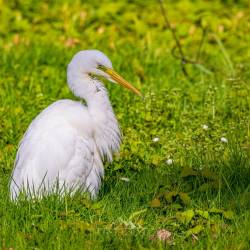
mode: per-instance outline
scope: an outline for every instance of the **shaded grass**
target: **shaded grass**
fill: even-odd
[[[108,249],[113,248],[138,249],[138,247],[159,247],[158,243],[150,240],[150,236],[159,228],[167,228],[174,233],[174,238],[177,249],[186,249],[189,244],[193,244],[191,239],[184,240],[185,232],[187,225],[180,225],[175,218],[176,213],[180,210],[170,206],[159,208],[151,208],[149,204],[152,198],[156,196],[159,190],[165,190],[172,189],[185,191],[185,181],[180,176],[180,167],[174,166],[163,173],[159,173],[159,171],[146,168],[138,174],[127,172],[130,182],[126,183],[119,179],[120,174],[112,174],[108,173],[97,202],[92,202],[79,193],[73,197],[60,198],[52,195],[41,200],[33,201],[21,200],[16,204],[9,201],[6,188],[1,194],[1,236],[4,240],[3,245],[26,249],[28,248],[40,247],[48,249],[58,248],[68,248],[72,249],[81,248]],[[249,224],[249,200],[245,196],[249,189],[249,185],[228,189],[227,185],[215,192],[210,190],[201,193],[196,190],[190,193],[192,202],[183,209],[187,210],[191,208],[207,210],[213,208],[229,208],[235,211],[235,217],[232,221],[219,217],[212,217],[210,223],[214,220],[221,228],[220,234],[212,234],[208,227],[202,234],[200,241],[195,245],[199,248],[207,247],[222,248],[234,247],[239,248],[241,243],[246,247],[249,242],[248,228]],[[239,200],[243,202],[238,204]]]

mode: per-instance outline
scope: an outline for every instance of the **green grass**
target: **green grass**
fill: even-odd
[[[175,26],[186,56],[195,59],[201,37],[201,27],[208,29],[200,56],[203,68],[187,64],[189,78],[183,75],[179,61],[170,53],[175,44],[170,32],[166,30],[157,1],[102,1],[91,1],[57,1],[53,3],[25,1],[0,1],[0,211],[0,246],[4,249],[157,249],[167,248],[184,249],[248,249],[250,245],[250,145],[249,137],[250,97],[249,1],[212,1],[165,1],[170,21]],[[55,100],[66,98],[76,99],[70,92],[66,84],[66,66],[76,51],[95,47],[105,52],[112,60],[114,68],[144,93],[144,101],[127,91],[106,82],[114,109],[124,135],[122,148],[112,164],[106,164],[105,178],[98,199],[92,202],[83,194],[61,198],[54,195],[40,200],[28,201],[23,198],[17,204],[9,200],[8,185],[18,144],[30,122],[38,113]],[[158,229],[166,229],[172,233],[171,240],[166,242],[152,239]],[[221,137],[226,137],[229,143],[222,143]],[[173,160],[172,166],[165,163],[169,159]],[[123,176],[129,178],[129,182],[122,181]],[[159,138],[159,142],[152,142],[155,137]],[[202,125],[208,125],[208,130],[203,129]]]

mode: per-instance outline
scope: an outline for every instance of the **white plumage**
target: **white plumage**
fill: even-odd
[[[11,198],[16,200],[21,190],[34,196],[39,196],[50,193],[57,189],[71,192],[79,189],[84,191],[88,190],[93,198],[97,195],[104,174],[103,163],[104,157],[111,162],[113,153],[119,150],[121,140],[121,136],[118,124],[109,101],[107,92],[102,83],[92,76],[102,76],[112,81],[120,84],[139,94],[141,93],[127,82],[114,71],[113,71],[111,62],[102,52],[95,50],[86,50],[76,54],[68,66],[67,73],[68,85],[75,95],[86,100],[87,106],[80,102],[69,100],[60,100],[52,104],[40,113],[31,123],[19,145],[11,180],[10,187]]]

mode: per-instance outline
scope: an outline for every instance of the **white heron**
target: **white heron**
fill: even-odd
[[[64,187],[64,190],[81,190],[88,191],[93,198],[97,196],[104,173],[103,162],[104,158],[112,162],[112,154],[118,151],[121,143],[121,135],[118,123],[109,100],[107,91],[102,82],[95,77],[100,76],[119,84],[131,90],[137,94],[142,95],[139,91],[113,70],[111,62],[107,56],[98,50],[85,50],[77,53],[70,62],[67,69],[67,79],[68,85],[74,95],[86,101],[86,107],[82,102],[65,99],[57,101],[52,104],[42,111],[30,124],[19,145],[10,184],[10,192],[11,198],[15,200],[22,191],[30,193],[39,196],[50,193],[54,191],[55,186]]]

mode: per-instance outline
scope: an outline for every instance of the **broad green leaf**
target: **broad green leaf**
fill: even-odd
[[[191,200],[188,194],[183,192],[179,192],[179,196],[181,200],[184,205],[188,205],[189,204]]]
[[[159,208],[161,205],[161,203],[159,199],[157,198],[156,198],[152,200],[150,204],[151,207],[154,208]]]
[[[164,196],[167,202],[172,203],[173,202],[173,198],[177,196],[178,194],[178,192],[176,191],[170,191],[172,192],[167,192]]]
[[[210,218],[209,217],[209,212],[207,211],[199,210],[195,210],[195,213],[200,216],[206,219]]]
[[[103,206],[102,202],[96,202],[92,204],[91,209],[96,210],[98,210],[102,208]]]
[[[153,155],[152,158],[152,164],[156,165],[157,167],[161,162],[161,157],[157,155]]]
[[[171,208],[169,209],[175,210],[179,210],[183,208],[183,206],[181,204],[177,203],[172,203],[169,207]]]
[[[213,208],[209,210],[209,213],[213,213],[222,214],[224,211],[221,209],[215,208]]]
[[[198,234],[202,231],[204,230],[204,226],[202,225],[198,225],[192,228],[187,231],[186,236],[189,236],[193,234],[197,235]]]
[[[193,210],[187,210],[183,212],[178,212],[176,213],[176,217],[181,223],[186,224],[190,223],[195,214]]]
[[[193,176],[197,176],[199,174],[191,168],[189,167],[184,167],[181,172],[180,176],[183,177]]]
[[[226,211],[225,212],[224,210],[223,215],[226,219],[231,220],[234,218],[234,214],[233,211],[229,210]]]

